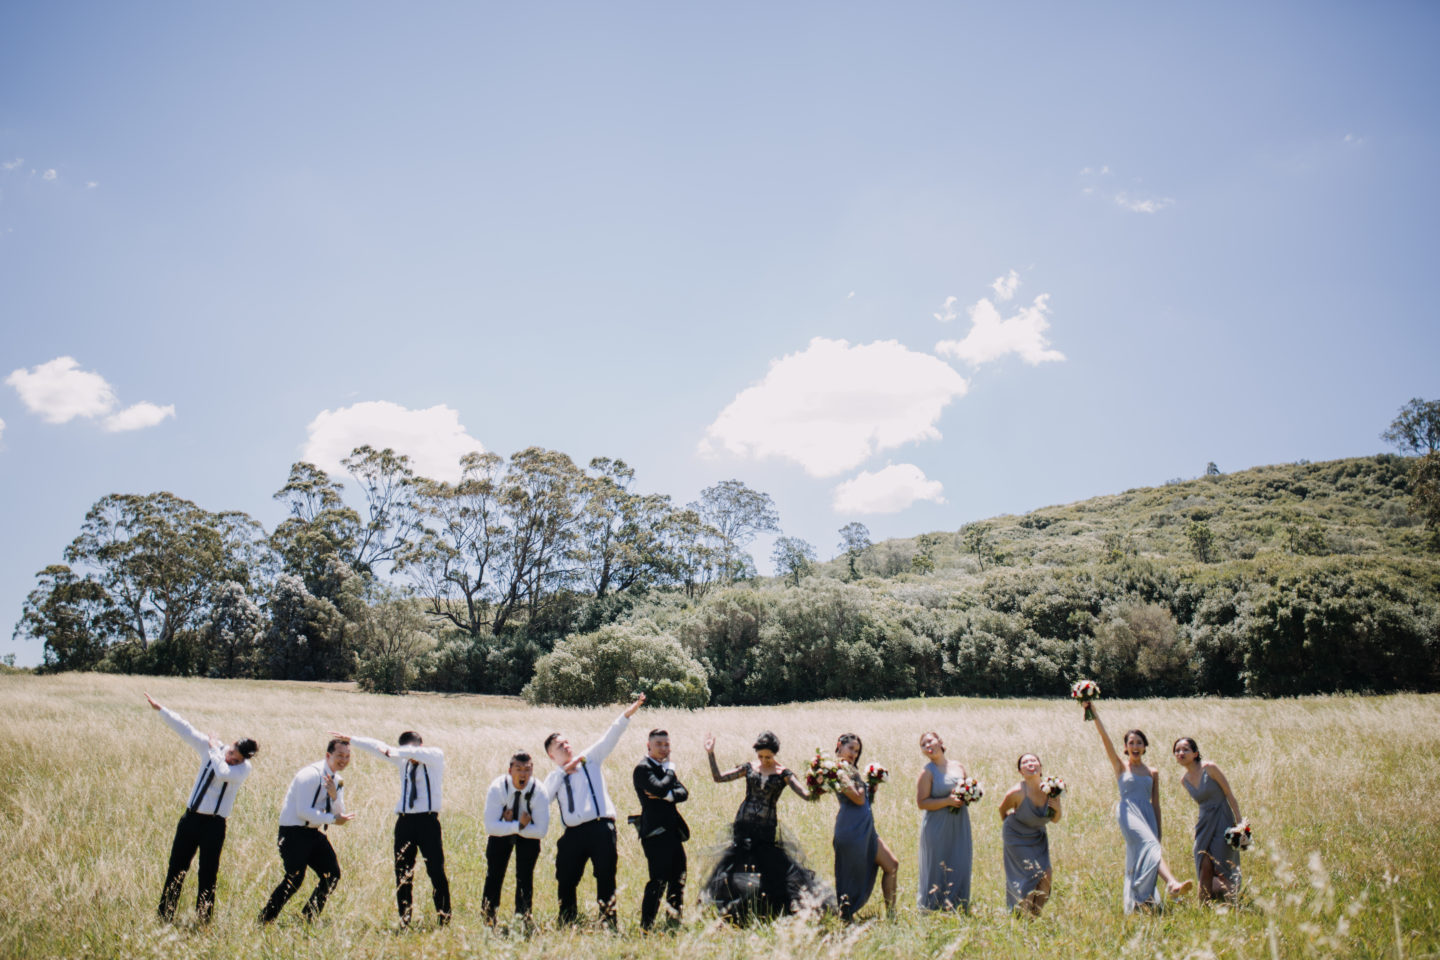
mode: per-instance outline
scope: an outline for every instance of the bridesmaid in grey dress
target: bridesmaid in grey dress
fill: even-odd
[[[1225,831],[1243,821],[1239,804],[1224,774],[1213,762],[1202,760],[1196,741],[1190,737],[1181,737],[1175,741],[1172,750],[1175,760],[1186,770],[1181,782],[1199,808],[1195,829],[1193,850],[1201,901],[1230,899],[1239,891],[1241,880],[1239,851],[1228,846],[1225,840]]]
[[[944,744],[937,732],[930,731],[922,736],[919,747],[928,760],[918,779],[916,803],[923,813],[919,842],[918,872],[919,876],[918,905],[921,910],[969,909],[973,850],[970,818],[967,806],[953,796],[956,785],[968,775],[962,763],[947,759]]]
[[[848,921],[867,903],[873,890],[877,869],[883,871],[882,892],[888,916],[894,916],[899,861],[876,832],[872,809],[873,793],[859,768],[863,745],[858,734],[848,733],[839,737],[835,752],[841,763],[841,791],[834,829],[836,893],[842,918]]]
[[[1053,873],[1049,854],[1047,824],[1060,821],[1062,813],[1059,799],[1047,797],[1040,789],[1042,765],[1037,755],[1026,752],[1016,761],[1023,780],[1005,794],[1000,805],[1006,883],[1007,909],[1020,911],[1030,916],[1038,916],[1050,893]]]
[[[1125,879],[1123,889],[1124,910],[1128,914],[1138,909],[1148,912],[1158,911],[1162,905],[1157,890],[1157,875],[1165,880],[1169,895],[1173,897],[1189,892],[1194,881],[1178,881],[1163,858],[1158,769],[1150,767],[1143,760],[1148,743],[1146,735],[1138,729],[1127,731],[1124,740],[1125,758],[1117,754],[1093,702],[1089,709],[1117,779],[1120,797],[1117,807],[1117,820],[1126,846]]]

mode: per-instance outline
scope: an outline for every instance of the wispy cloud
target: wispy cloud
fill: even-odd
[[[44,171],[41,178],[46,181],[52,181],[56,180],[58,175],[55,169],[51,168]]]
[[[96,189],[99,185],[99,181],[87,181],[85,185],[87,189]]]
[[[152,427],[175,416],[175,406],[171,405],[160,406],[143,400],[105,418],[102,425],[107,432],[124,432]]]
[[[1114,202],[1125,209],[1136,213],[1153,214],[1172,206],[1175,202],[1173,198],[1167,197],[1150,198],[1133,196],[1124,192],[1119,192],[1114,197]]]
[[[1046,332],[1050,327],[1046,316],[1049,312],[1048,294],[1041,294],[1028,306],[1021,307],[1012,317],[1002,318],[999,309],[987,298],[983,298],[967,310],[971,320],[971,328],[962,340],[941,340],[935,347],[937,353],[952,356],[976,366],[996,360],[1013,353],[1030,365],[1065,360],[1064,355],[1051,347]],[[1009,293],[1003,299],[1012,298],[1019,285],[1018,275],[1012,270],[1009,275],[996,281],[991,288]]]
[[[921,500],[944,504],[943,485],[938,481],[929,480],[918,466],[908,463],[889,465],[874,473],[863,471],[855,477],[837,485],[833,492],[832,507],[836,513],[847,515],[896,513]]]
[[[851,290],[846,296],[847,301],[856,297],[856,291]]]
[[[1020,283],[1018,272],[1012,268],[1005,276],[998,278],[991,284],[991,288],[995,291],[997,298],[1002,301],[1007,301],[1013,298]]]
[[[7,172],[12,171],[22,166],[24,162],[23,158],[17,158],[8,162],[0,163],[0,168]]]
[[[955,308],[958,298],[954,296],[950,296],[945,299],[940,311],[931,315],[938,321],[945,323],[951,322],[958,317]]]
[[[15,389],[25,407],[48,423],[62,424],[77,418],[103,418],[102,427],[110,433],[147,428],[175,416],[174,405],[161,406],[143,401],[112,413],[118,405],[118,399],[111,385],[97,372],[81,370],[73,357],[63,356],[32,368],[14,370],[4,382]]]
[[[1365,137],[1348,133],[1343,137],[1343,142],[1357,146],[1363,144],[1365,141]]]
[[[950,365],[930,355],[910,350],[893,340],[859,345],[817,337],[804,350],[775,359],[763,380],[739,392],[709,426],[697,449],[703,457],[729,455],[754,459],[777,458],[797,463],[813,476],[832,476],[859,465],[876,452],[941,436],[935,426],[945,406],[968,390],[967,382]]]
[[[458,411],[443,404],[415,411],[389,401],[366,401],[333,410],[323,410],[307,426],[308,437],[302,453],[303,459],[335,473],[343,469],[340,462],[357,447],[367,444],[377,449],[390,448],[409,457],[416,472],[429,478],[453,482],[460,478],[460,459],[470,452],[484,452],[480,441],[470,436],[460,421]]]

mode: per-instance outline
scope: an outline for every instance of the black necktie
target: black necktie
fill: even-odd
[[[521,793],[519,789],[516,789],[514,795],[512,806],[512,818],[514,821],[518,822],[521,799]]]
[[[417,779],[416,779],[419,763],[411,759],[409,767],[409,779],[410,787],[408,803],[408,808],[414,808],[418,794]]]
[[[567,798],[568,810],[571,814],[575,812],[573,792],[568,774],[566,774],[564,779]]]

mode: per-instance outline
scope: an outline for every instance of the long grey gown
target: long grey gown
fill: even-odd
[[[848,920],[865,905],[872,893],[877,871],[878,836],[874,823],[870,791],[863,778],[856,773],[851,773],[852,784],[865,796],[864,804],[857,804],[843,795],[839,796],[839,806],[834,824],[835,888],[842,918]]]
[[[1022,797],[1016,810],[1004,820],[1002,827],[1003,861],[1006,880],[1007,909],[1012,910],[1032,892],[1051,868],[1046,827],[1049,821],[1049,808],[1043,805],[1037,807],[1022,786]]]
[[[973,850],[970,819],[968,808],[944,808],[924,812],[919,840],[918,867],[919,886],[917,904],[921,910],[969,909]],[[925,768],[932,776],[931,798],[939,799],[947,796],[954,791],[959,778],[933,763],[927,763]]]
[[[1117,780],[1120,798],[1117,807],[1117,820],[1126,844],[1125,876],[1123,893],[1124,909],[1127,914],[1146,904],[1159,905],[1156,888],[1162,853],[1151,800],[1153,779],[1149,774],[1139,775],[1135,774],[1127,767]]]
[[[1215,874],[1226,882],[1232,890],[1238,890],[1240,883],[1240,853],[1226,844],[1224,837],[1225,831],[1235,825],[1233,813],[1222,789],[1203,767],[1199,788],[1192,787],[1186,778],[1182,778],[1182,783],[1199,807],[1195,828],[1193,849],[1197,879],[1201,876],[1201,869],[1206,856],[1213,858]]]

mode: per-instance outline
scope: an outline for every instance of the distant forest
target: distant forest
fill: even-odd
[[[1225,474],[1213,463],[1200,477],[877,544],[860,522],[841,527],[829,561],[807,542],[783,535],[772,498],[733,479],[708,487],[697,502],[678,507],[668,496],[634,493],[634,473],[623,461],[599,458],[582,470],[564,453],[533,448],[511,455],[469,454],[456,484],[418,477],[402,454],[361,446],[346,460],[344,483],[309,463],[296,463],[278,493],[290,516],[269,533],[243,512],[211,512],[170,493],[108,495],[93,505],[58,563],[40,571],[15,632],[43,642],[43,671],[79,670],[304,680],[356,680],[365,689],[398,694],[412,689],[524,694],[533,701],[580,705],[613,702],[643,690],[657,703],[686,706],[946,695],[1062,695],[1076,677],[1094,677],[1109,695],[1262,695],[1440,689],[1440,404],[1415,400],[1382,435],[1404,454],[1271,466]],[[764,533],[775,533],[775,577],[758,577],[748,547]]]

